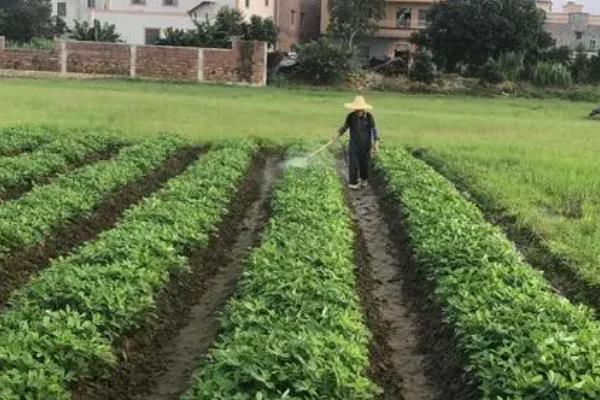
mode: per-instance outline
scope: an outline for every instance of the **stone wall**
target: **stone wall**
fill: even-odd
[[[235,42],[231,49],[206,49],[189,47],[141,46],[113,43],[57,41],[54,49],[45,51],[6,49],[4,38],[0,36],[0,69],[20,71],[44,71],[59,74],[63,76],[75,75],[80,76],[118,76],[187,81],[231,83],[241,83],[262,86],[266,85],[267,71],[266,59],[267,49],[266,42]]]

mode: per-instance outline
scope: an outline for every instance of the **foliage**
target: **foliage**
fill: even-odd
[[[479,75],[481,80],[488,83],[494,84],[498,84],[503,82],[507,80],[506,76],[503,71],[500,62],[499,62],[491,58],[481,67]]]
[[[93,154],[106,150],[115,146],[114,140],[108,137],[96,135],[86,135],[77,137],[64,137],[38,147],[35,151],[12,157],[0,157],[0,198],[7,189],[18,187],[27,187],[37,182],[41,182],[50,175],[66,171],[69,164],[80,161]]]
[[[552,63],[557,63],[561,64],[565,66],[569,66],[572,61],[572,50],[567,46],[563,46],[559,47],[553,47],[542,53],[541,60]]]
[[[7,48],[10,48],[26,50],[51,50],[55,48],[55,43],[52,39],[37,37],[33,37],[30,42],[24,43],[18,42],[14,42],[10,41],[6,43]]]
[[[430,49],[433,53],[435,64],[451,72],[463,64],[476,69],[486,63],[489,58],[497,59],[500,55],[512,52],[517,53],[537,52],[542,48],[549,45],[548,35],[544,29],[544,13],[537,8],[535,1],[531,0],[451,0],[435,3],[428,14],[429,26],[420,34],[413,38],[413,41]]]
[[[570,87],[573,83],[570,71],[562,64],[542,62],[537,65],[533,73],[533,81],[535,85],[544,87],[545,86]]]
[[[519,80],[524,70],[524,55],[513,52],[501,54],[498,60],[498,65],[502,73],[506,79],[514,82]]]
[[[427,84],[431,84],[435,78],[435,67],[432,61],[432,58],[428,51],[421,50],[417,54],[413,63],[409,71],[409,78],[414,81],[418,81],[423,82]]]
[[[582,84],[588,83],[590,79],[590,61],[583,47],[578,47],[575,57],[570,67],[570,71],[572,76],[575,83]]]
[[[406,213],[406,219],[416,260],[429,280],[435,283],[436,296],[443,308],[445,316],[456,331],[459,347],[468,361],[468,368],[478,379],[483,399],[596,399],[600,397],[598,361],[600,352],[600,325],[594,321],[592,310],[580,305],[574,305],[554,292],[542,275],[524,262],[512,243],[508,240],[500,229],[485,221],[479,210],[461,196],[454,186],[423,163],[414,159],[405,150],[385,148],[377,163],[386,178],[389,192]]]
[[[230,399],[313,399],[366,400],[375,398],[376,387],[367,377],[369,335],[363,321],[362,311],[357,297],[353,261],[354,232],[339,180],[329,154],[305,168],[288,168],[274,197],[274,213],[261,245],[250,258],[238,287],[238,294],[225,309],[221,334],[206,360],[200,365],[192,388],[183,398],[187,400]]]
[[[22,43],[27,43],[36,37],[44,37],[48,38],[56,34],[62,33],[58,20],[51,18],[51,12],[52,6],[50,0],[2,0],[0,3],[0,36],[5,36],[7,40]]]
[[[308,83],[320,85],[326,85],[341,82],[347,77],[351,70],[350,59],[349,54],[328,38],[322,38],[317,41],[313,41],[299,46],[298,51],[298,62],[293,72],[293,77],[298,80]]]
[[[204,156],[182,175],[168,182],[164,188],[127,211],[115,228],[101,234],[98,239],[83,246],[68,257],[55,260],[31,282],[13,295],[10,309],[0,316],[0,398],[71,399],[70,391],[76,382],[91,376],[98,376],[116,361],[112,346],[120,343],[126,334],[138,326],[155,309],[157,296],[168,283],[172,273],[185,271],[188,251],[193,247],[206,248],[210,235],[214,233],[251,161],[253,146],[247,141],[212,151]]]
[[[378,23],[385,15],[384,11],[385,3],[383,0],[329,0],[329,7],[330,16],[329,27],[329,32],[341,45],[343,49],[349,53],[353,52],[355,44],[361,39],[378,30]]]
[[[16,153],[30,151],[41,145],[50,141],[49,136],[44,131],[40,130],[22,127],[10,127],[8,128],[0,129],[0,156],[14,155]]]
[[[150,139],[137,145],[123,148],[115,158],[86,166],[70,174],[61,176],[47,185],[34,187],[34,189],[18,199],[6,202],[0,208],[0,256],[16,248],[25,247],[42,242],[51,231],[73,219],[87,215],[111,193],[119,188],[144,176],[159,165],[185,143],[180,139],[169,137]]]
[[[116,26],[114,24],[110,24],[106,22],[102,24],[99,20],[94,20],[92,26],[86,21],[83,22],[75,21],[75,25],[71,33],[71,37],[76,40],[83,41],[110,42],[121,42],[120,35],[116,30]]]
[[[600,81],[600,51],[598,54],[591,57],[590,62],[589,69],[590,77],[590,81],[595,83],[599,83]]]
[[[196,29],[185,30],[169,28],[164,31],[164,36],[156,43],[160,45],[224,48],[231,47],[231,43],[233,39],[249,41],[264,41],[273,46],[277,43],[278,30],[274,22],[271,18],[263,18],[253,15],[249,23],[244,21],[243,16],[239,10],[230,8],[226,6],[220,9],[213,24],[208,21],[196,22]]]

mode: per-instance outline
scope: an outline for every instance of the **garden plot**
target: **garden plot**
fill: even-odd
[[[30,151],[43,144],[52,141],[51,137],[46,134],[43,131],[23,128],[5,128],[0,130],[0,156],[12,156],[24,152]]]

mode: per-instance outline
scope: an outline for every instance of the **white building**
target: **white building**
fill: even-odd
[[[200,21],[207,19],[213,19],[220,8],[224,6],[239,8],[247,19],[254,14],[263,17],[275,17],[275,0],[52,0],[53,14],[59,16],[64,19],[68,26],[73,26],[73,21],[87,21],[91,23],[96,19],[103,23],[114,24],[125,42],[133,44],[152,44],[166,28],[185,29],[194,28],[193,18]]]

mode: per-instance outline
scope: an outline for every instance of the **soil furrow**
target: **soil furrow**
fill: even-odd
[[[193,374],[202,357],[216,338],[219,328],[218,314],[232,295],[242,272],[244,262],[252,250],[260,241],[261,234],[268,220],[270,200],[275,184],[281,172],[281,157],[260,155],[256,160],[241,186],[219,230],[211,239],[208,248],[195,250],[189,257],[190,271],[183,274],[173,274],[170,286],[159,295],[157,310],[139,331],[133,333],[118,347],[122,355],[118,368],[107,379],[83,382],[76,391],[75,400],[177,400],[190,386]]]
[[[91,154],[83,159],[69,164],[57,171],[48,175],[40,177],[36,177],[35,182],[31,182],[23,185],[14,186],[10,186],[4,189],[2,193],[0,193],[0,202],[18,199],[26,193],[31,190],[34,185],[41,185],[50,183],[56,177],[73,171],[86,165],[109,159],[119,150],[120,146],[116,145],[108,149],[97,153]]]
[[[0,311],[4,308],[12,292],[27,282],[31,276],[47,267],[52,259],[65,255],[83,243],[95,239],[101,232],[114,227],[123,212],[130,207],[160,188],[166,181],[184,171],[191,163],[197,159],[201,151],[197,146],[177,152],[147,176],[135,182],[130,183],[112,194],[87,217],[79,219],[55,230],[44,243],[23,249],[18,249],[0,260]]]
[[[413,261],[407,235],[400,222],[401,216],[385,197],[379,181],[375,186],[355,191],[348,191],[347,198],[355,217],[357,233],[357,255],[359,291],[373,338],[370,348],[371,366],[370,372],[373,378],[384,390],[381,400],[464,400],[473,398],[472,388],[463,372],[462,363],[458,360],[452,333],[443,323],[441,311],[431,299],[433,289],[419,273]],[[343,177],[347,177],[346,166],[340,163]]]
[[[517,218],[490,199],[474,191],[465,178],[457,175],[442,161],[431,156],[426,150],[419,149],[411,151],[413,155],[430,165],[434,170],[454,184],[463,197],[472,202],[479,208],[487,221],[502,228],[508,238],[515,244],[527,263],[536,269],[542,272],[554,290],[574,303],[579,303],[587,305],[596,311],[596,318],[600,318],[600,288],[585,281],[576,271],[576,262],[560,256],[553,252],[545,243],[542,237],[531,229],[518,223]]]

